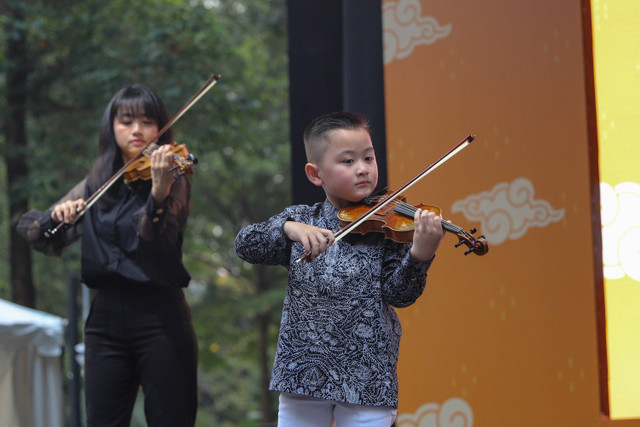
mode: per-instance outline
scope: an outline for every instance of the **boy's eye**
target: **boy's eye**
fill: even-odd
[[[353,159],[346,159],[342,161],[344,162],[342,163],[349,164],[350,164],[354,162]]]

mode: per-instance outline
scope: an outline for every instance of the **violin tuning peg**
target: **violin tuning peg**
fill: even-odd
[[[471,248],[466,251],[464,253],[465,256],[473,252],[474,250],[475,249]]]
[[[194,164],[194,165],[198,164],[198,158],[197,158],[191,153],[187,156],[187,160]]]
[[[477,229],[475,228],[471,228],[470,230],[470,234],[475,234],[477,231]]]

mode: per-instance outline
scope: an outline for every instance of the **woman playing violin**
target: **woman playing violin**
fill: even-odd
[[[349,113],[333,113],[315,119],[305,130],[304,139],[307,161],[305,168],[308,179],[325,190],[326,200],[311,206],[303,205],[291,206],[264,222],[245,226],[236,237],[236,251],[240,257],[250,263],[286,266],[289,273],[270,389],[280,392],[278,427],[341,426],[389,427],[395,419],[398,401],[397,364],[401,327],[393,307],[405,307],[414,303],[424,291],[427,273],[443,236],[441,218],[428,210],[417,209],[414,215],[415,229],[411,243],[399,243],[386,238],[380,233],[350,234],[334,245],[335,234],[340,228],[338,211],[351,203],[360,201],[370,195],[377,186],[378,170],[367,122],[361,116]],[[310,262],[295,262],[306,253]]]
[[[121,176],[90,209],[85,210],[85,200],[157,136],[159,129],[169,121],[165,107],[157,95],[141,84],[119,90],[106,107],[99,131],[99,153],[89,174],[52,207],[45,211],[31,210],[21,218],[17,228],[34,248],[50,255],[60,255],[67,245],[80,238],[82,243],[81,257],[82,281],[95,291],[90,313],[85,326],[85,400],[88,426],[129,425],[138,390],[142,386],[145,413],[148,425],[194,426],[197,407],[197,345],[190,314],[182,289],[189,284],[190,277],[182,262],[182,246],[189,210],[191,179],[187,174],[175,175],[172,171],[174,157],[168,144],[172,138],[170,129],[157,140],[158,148],[149,155],[150,179],[127,186]],[[46,232],[61,223],[69,225],[54,235]]]

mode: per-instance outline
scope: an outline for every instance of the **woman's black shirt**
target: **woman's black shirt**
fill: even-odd
[[[141,182],[134,191],[124,185],[122,179],[115,183],[118,200],[117,204],[105,209],[99,201],[91,207],[76,224],[49,238],[44,234],[55,226],[50,218],[53,206],[66,200],[87,199],[90,195],[86,187],[86,179],[78,184],[60,200],[46,211],[31,210],[22,217],[17,226],[18,232],[26,238],[34,249],[50,255],[60,255],[66,246],[82,237],[82,280],[89,287],[98,289],[117,286],[146,285],[161,287],[186,287],[191,279],[182,262],[182,244],[188,216],[191,185],[191,178],[183,175],[172,185],[170,194],[163,204],[157,205],[150,194],[151,180]]]

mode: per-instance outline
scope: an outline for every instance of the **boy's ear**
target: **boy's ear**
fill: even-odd
[[[310,182],[317,186],[322,186],[323,183],[321,178],[319,177],[318,172],[318,167],[316,164],[312,163],[307,163],[305,166],[305,171],[306,175]]]

